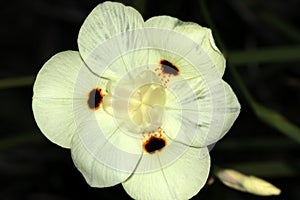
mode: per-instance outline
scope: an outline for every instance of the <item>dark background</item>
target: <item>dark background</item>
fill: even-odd
[[[0,43],[1,47],[0,72],[0,126],[0,200],[38,200],[111,199],[130,199],[120,184],[109,188],[92,188],[88,186],[83,178],[72,162],[69,150],[61,148],[45,139],[35,123],[31,109],[31,102],[33,78],[44,64],[53,54],[66,50],[78,50],[77,43],[77,37],[80,27],[88,13],[101,1],[49,0],[22,0],[1,1],[0,12]],[[299,143],[260,120],[253,111],[231,72],[227,69],[224,78],[232,87],[239,98],[242,108],[240,115],[230,132],[217,144],[211,153],[212,165],[237,169],[244,173],[259,176],[271,182],[282,190],[282,195],[274,197],[260,197],[240,192],[227,188],[217,180],[211,185],[206,185],[194,199],[243,199],[247,200],[262,199],[287,199],[295,200],[300,199],[300,174]],[[210,0],[207,4],[211,19],[215,26],[213,33],[219,35],[218,46],[225,46],[221,49],[229,56],[249,50],[283,47],[300,47],[300,0],[294,0],[242,0]],[[276,61],[276,57],[286,56],[280,53],[273,55],[274,60],[266,62],[251,62],[238,65],[236,69],[252,95],[258,102],[282,114],[286,119],[295,124],[300,124],[299,110],[300,90],[300,82],[299,57],[296,52],[295,58],[282,61]],[[132,6],[139,10],[145,19],[158,15],[170,15],[185,21],[191,21],[196,22],[203,26],[209,25],[199,1],[179,0],[175,1],[167,0],[161,1],[155,0],[118,1]],[[14,87],[14,79],[10,85],[9,78],[26,77]],[[6,80],[7,86],[2,86]]]

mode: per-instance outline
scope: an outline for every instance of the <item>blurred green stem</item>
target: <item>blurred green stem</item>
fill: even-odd
[[[299,175],[299,170],[300,162],[298,161],[294,161],[294,162],[290,164],[286,162],[277,160],[273,160],[275,161],[254,161],[242,163],[231,163],[230,166],[231,167],[236,170],[244,172],[250,175],[252,175],[264,177],[272,177],[276,178],[283,177],[295,177]]]
[[[212,166],[212,174],[216,176],[219,171],[225,169],[229,168],[232,169],[242,172],[246,174],[252,175],[260,177],[276,178],[287,177],[294,177],[299,175],[299,171],[300,161],[295,161],[292,166],[290,164],[283,161],[250,161],[252,162],[236,163],[230,163],[227,167],[221,168],[217,166],[216,165]]]
[[[288,150],[289,151],[293,151],[299,148],[299,144],[296,142],[292,142],[289,140],[284,140],[283,141],[281,137],[273,137],[271,138],[266,135],[267,136],[261,137],[250,137],[238,139],[234,138],[230,140],[225,140],[221,142],[218,143],[214,150],[217,152],[224,153],[226,152],[229,153],[236,151],[237,149],[240,151],[247,151],[252,148],[252,152],[261,152],[268,151],[272,149],[279,151],[282,149]]]
[[[29,133],[23,133],[12,137],[6,138],[0,140],[0,150],[3,150],[15,147],[23,144],[27,144],[31,142],[38,142],[42,141],[42,139],[41,134],[34,134],[31,132]]]
[[[213,34],[216,41],[217,45],[222,52],[224,52],[224,54],[226,54],[226,50],[225,45],[224,45],[220,36],[216,28],[215,27],[211,17],[210,16],[206,2],[206,0],[200,0],[200,4],[201,10],[206,21],[212,30],[214,31]]]
[[[229,66],[230,71],[238,85],[245,98],[253,110],[258,118],[267,124],[276,129],[282,133],[300,143],[300,128],[295,125],[291,123],[283,116],[275,111],[272,110],[256,102],[252,96],[237,72],[235,66],[233,65],[229,65],[230,67]]]
[[[134,0],[133,2],[132,0],[133,7],[139,11],[142,15],[145,13],[146,1],[147,0]]]
[[[300,46],[296,46],[292,47],[287,47],[267,48],[256,50],[250,50],[236,51],[230,52],[227,56],[229,61],[231,65],[239,65],[252,63],[271,62],[276,62],[295,61],[299,61],[300,59]]]
[[[272,27],[286,36],[296,42],[300,42],[300,29],[291,23],[282,19],[283,18],[278,17],[275,15],[271,13],[267,12],[262,12],[258,14],[258,18],[270,26],[272,26]]]
[[[297,47],[293,49],[288,48],[284,48],[265,51],[251,51],[231,53],[231,57],[229,56],[229,67],[230,71],[238,86],[240,90],[258,118],[262,121],[274,128],[283,133],[289,137],[300,143],[300,129],[296,126],[287,120],[280,114],[256,102],[252,96],[236,70],[236,64],[239,64],[253,62],[286,60],[290,60],[294,58],[300,59],[300,47]],[[202,10],[205,20],[214,31],[217,38],[218,43],[222,48],[226,57],[226,49],[224,44],[219,36],[218,32],[214,25],[213,21],[211,19],[205,0],[200,0]]]
[[[33,84],[35,77],[36,76],[31,75],[29,76],[27,76],[15,78],[9,78],[0,80],[0,89],[11,88],[20,87],[29,86]]]

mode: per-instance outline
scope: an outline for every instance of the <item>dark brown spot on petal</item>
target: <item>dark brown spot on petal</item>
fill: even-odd
[[[160,127],[158,130],[159,131],[154,131],[150,132],[147,134],[143,133],[144,140],[143,141],[143,147],[144,151],[150,154],[153,154],[157,152],[157,151],[161,151],[167,145],[167,141],[163,131]]]
[[[162,149],[166,145],[166,141],[165,140],[161,138],[157,138],[153,136],[149,138],[149,139],[144,146],[145,150],[149,153],[153,153],[157,151]]]
[[[169,75],[171,75],[175,76],[179,75],[180,71],[178,67],[172,63],[167,60],[163,59],[161,61],[160,59],[161,70],[162,68],[162,73]]]
[[[99,109],[102,102],[104,96],[102,92],[102,89],[100,88],[96,88],[92,89],[89,93],[88,98],[87,104],[88,102],[88,107],[93,110],[97,110]]]

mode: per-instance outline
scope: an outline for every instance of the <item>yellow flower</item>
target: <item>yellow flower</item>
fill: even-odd
[[[129,195],[136,199],[187,199],[197,194],[206,182],[210,167],[210,158],[207,146],[216,142],[226,134],[239,114],[240,106],[236,97],[229,85],[222,80],[225,67],[225,59],[214,43],[210,29],[188,22],[183,22],[175,18],[166,16],[153,17],[145,21],[136,10],[118,3],[106,2],[97,6],[86,19],[79,32],[78,41],[79,52],[73,51],[66,51],[57,54],[47,61],[39,73],[34,84],[33,107],[34,116],[40,129],[49,140],[63,147],[71,149],[72,158],[76,166],[90,185],[94,187],[107,187],[121,183]]]

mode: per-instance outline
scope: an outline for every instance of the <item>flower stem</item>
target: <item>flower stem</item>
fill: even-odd
[[[23,87],[32,85],[34,81],[35,77],[36,76],[30,75],[29,76],[25,76],[16,78],[9,78],[0,80],[0,89],[12,88],[19,87]]]

